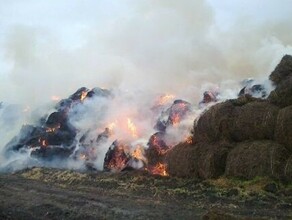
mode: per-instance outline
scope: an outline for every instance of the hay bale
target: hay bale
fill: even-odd
[[[234,106],[231,102],[232,101],[225,101],[227,102],[220,103],[213,106],[202,115],[194,126],[194,141],[197,142],[212,142],[217,141],[221,139],[226,139],[226,140],[230,139],[230,129],[232,126]]]
[[[292,75],[292,56],[290,55],[285,55],[275,69],[271,74],[269,78],[271,78],[269,79],[275,83],[275,85],[279,85],[279,84],[287,79],[287,77],[291,77]]]
[[[241,97],[241,98],[220,103],[212,107],[201,116],[194,128],[194,140],[196,143],[201,142],[212,142],[228,140],[231,141],[240,141],[262,139],[273,139],[274,135],[274,129],[279,108],[266,101],[254,99],[250,99],[247,97]]]
[[[230,129],[230,132],[232,140],[237,141],[253,140],[270,139],[272,140],[274,135],[274,130],[277,118],[277,113],[278,115],[279,108],[267,102],[251,102],[239,107],[235,107],[233,115],[234,119],[232,125],[232,129]]]
[[[291,153],[292,151],[292,105],[290,106],[280,110],[278,115],[277,120],[275,131],[275,140],[279,143],[283,144]]]
[[[197,151],[198,146],[190,145],[186,143],[181,143],[176,146],[169,151],[166,157],[167,167],[167,171],[169,175],[179,177],[191,177],[198,178],[198,171],[197,162],[198,158]]]
[[[199,177],[202,179],[216,178],[224,174],[226,165],[226,161],[227,157],[230,147],[226,146],[227,145],[215,144],[205,145],[201,144],[203,145],[198,146],[197,150],[198,158],[197,162],[198,172]]]
[[[226,145],[217,143],[215,144],[204,144],[190,145],[183,143],[176,146],[171,150],[168,153],[166,157],[166,161],[168,165],[167,170],[170,175],[180,177],[190,177],[204,179],[214,178],[218,177],[223,174],[224,174],[227,155],[229,151],[230,147]]]
[[[147,148],[145,152],[149,167],[150,166],[154,166],[159,163],[164,163],[165,161],[165,157],[166,153],[170,148],[165,142],[165,133],[163,132],[157,132],[150,137],[148,144],[149,147]]]
[[[291,76],[289,77],[288,77],[278,85],[277,86],[275,90],[271,92],[268,98],[269,101],[274,104],[282,108],[287,106],[292,105],[292,76]]]
[[[226,165],[226,172],[225,172],[227,176],[244,178],[251,179],[257,176],[268,176],[273,177],[279,179],[283,177],[284,175],[285,164],[287,160],[289,155],[287,149],[281,145],[272,141],[263,140],[261,141],[250,141],[238,143],[232,151],[228,155]]]

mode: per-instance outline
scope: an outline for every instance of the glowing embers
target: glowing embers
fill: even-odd
[[[53,133],[57,131],[59,128],[60,130],[61,124],[59,123],[55,126],[51,127],[47,127],[46,130],[47,133]]]
[[[163,106],[170,103],[174,100],[175,96],[171,94],[165,94],[167,95],[160,96],[159,100],[158,101],[158,105],[159,105]]]
[[[88,91],[82,91],[80,98],[80,101],[82,101],[87,97]]]
[[[162,156],[166,154],[170,147],[166,144],[164,138],[165,138],[165,134],[161,132],[158,132],[154,134],[150,137],[148,144],[149,148],[146,150],[149,152],[154,151],[158,156]],[[151,157],[150,154],[149,156]]]
[[[40,139],[38,141],[41,147],[47,147],[49,144],[47,140],[42,138],[38,138]]]
[[[190,105],[189,103],[182,100],[176,100],[172,106],[171,105],[168,121],[168,123],[174,126],[177,126],[182,120],[190,110]]]
[[[76,156],[75,154],[75,159],[80,160],[86,161],[86,164],[84,165],[88,166],[90,162],[90,166],[94,167],[93,166],[95,165],[92,165],[97,158],[96,148],[94,147],[86,147],[88,148],[83,148],[82,151],[78,152],[78,153]],[[78,155],[78,158],[77,156]]]
[[[103,167],[105,171],[111,171],[116,172],[121,171],[126,168],[128,163],[130,159],[129,149],[130,147],[123,143],[118,141],[115,141],[110,147],[105,156],[104,163],[104,167]]]
[[[193,144],[193,136],[189,136],[185,138],[185,142],[188,144]]]
[[[149,166],[147,169],[151,174],[156,175],[165,176],[169,176],[169,174],[167,172],[167,165],[163,163],[157,163],[156,166]]]
[[[120,141],[114,141],[113,143],[107,152],[105,156],[104,163],[104,167],[103,167],[105,171],[117,172],[122,171],[126,169],[140,169],[146,166],[147,162],[147,160],[144,154],[144,147],[140,145],[132,146]]]
[[[160,116],[157,120],[155,127],[158,131],[165,132],[166,128],[170,126],[176,127],[187,115],[190,111],[191,113],[191,104],[185,101],[181,100],[175,100],[171,106],[167,109],[161,112]]]

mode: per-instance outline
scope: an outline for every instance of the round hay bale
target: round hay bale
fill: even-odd
[[[232,123],[233,118],[232,114],[233,114],[234,107],[230,100],[222,103],[219,103],[213,106],[202,115],[194,126],[194,141],[197,142],[212,142],[217,141],[221,139],[226,139],[226,140],[230,139],[230,131]]]
[[[225,170],[226,160],[230,147],[226,145],[217,143],[215,144],[204,144],[190,145],[183,143],[176,146],[171,150],[168,153],[166,157],[166,161],[168,165],[167,170],[170,175],[180,177],[187,177],[205,179],[214,178],[218,177],[223,174],[224,174]]]
[[[197,164],[198,156],[197,152],[198,146],[190,145],[186,143],[181,143],[176,146],[169,151],[166,157],[167,167],[167,171],[169,175],[179,177],[191,177],[198,178],[198,169]]]
[[[197,150],[198,152],[198,161],[197,159],[198,174],[201,179],[205,179],[216,178],[224,174],[226,165],[226,161],[229,150],[229,147],[223,145],[217,144],[211,144],[209,145],[200,145]]]
[[[280,110],[278,115],[277,120],[275,131],[275,140],[279,143],[283,144],[291,153],[292,151],[292,105],[290,106]]]
[[[269,78],[270,78],[271,82],[272,81],[277,85],[287,78],[287,77],[292,76],[292,56],[290,55],[285,55],[275,69],[271,74]]]
[[[287,149],[281,145],[272,141],[263,140],[261,141],[251,141],[239,143],[236,146],[228,155],[226,165],[226,172],[225,172],[227,176],[238,177],[242,178],[251,179],[257,176],[268,176],[273,177],[279,179],[284,176],[284,171],[287,160],[289,156]]]
[[[194,140],[196,143],[201,142],[214,142],[222,140],[230,140],[238,142],[239,141],[263,139],[274,139],[274,130],[278,114],[279,108],[266,101],[257,101],[253,99],[249,100],[243,97],[237,100],[243,100],[243,102],[231,100],[218,104],[212,107],[201,116],[194,128]]]
[[[157,132],[150,137],[148,144],[149,147],[147,148],[145,152],[149,167],[150,166],[154,166],[159,163],[164,163],[166,153],[170,148],[165,142],[165,133],[163,132]]]
[[[277,86],[275,90],[271,92],[268,98],[269,101],[274,104],[282,108],[287,106],[292,105],[292,75],[285,80],[283,81],[278,85]]]
[[[270,139],[272,140],[274,135],[274,130],[277,118],[277,113],[278,115],[279,108],[267,102],[251,102],[239,107],[235,107],[233,116],[234,118],[232,125],[232,129],[230,129],[232,140],[237,141],[253,140]]]

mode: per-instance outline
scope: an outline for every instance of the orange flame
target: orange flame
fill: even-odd
[[[163,149],[160,144],[158,139],[155,135],[154,137],[153,135],[152,144],[156,149],[160,155],[165,155],[169,149]]]
[[[112,136],[114,134],[114,130],[117,126],[117,123],[115,122],[111,122],[113,123],[109,123],[109,124],[104,127],[106,127],[106,131],[107,131],[109,136]]]
[[[145,163],[147,163],[147,160],[144,155],[144,148],[142,146],[138,145],[133,151],[131,154],[132,157],[138,160],[140,160],[144,162]]]
[[[80,99],[82,101],[85,99],[88,93],[87,91],[82,91],[82,93]]]
[[[166,104],[175,98],[175,96],[171,94],[167,94],[165,95],[160,97],[159,101],[159,105],[165,105]]]
[[[108,167],[110,170],[116,172],[116,171],[120,171],[126,167],[128,160],[128,156],[127,158],[128,153],[127,152],[129,151],[128,146],[124,145],[125,144],[120,143],[117,147],[114,153],[115,154],[113,159],[109,162]]]
[[[136,138],[138,137],[137,130],[136,126],[134,124],[129,117],[127,120],[127,125],[129,130],[130,130],[133,137]]]
[[[174,114],[174,116],[172,118],[172,123],[174,127],[177,127],[181,120],[180,116],[178,115],[180,114]]]
[[[55,127],[49,128],[51,127],[46,128],[46,132],[48,133],[52,133],[59,129],[60,128],[60,124],[59,124]]]
[[[39,138],[39,143],[40,143],[42,147],[47,147],[48,145],[48,141],[45,139]]]
[[[187,144],[192,144],[193,142],[193,137],[192,136],[188,136],[185,141],[186,141]]]
[[[169,176],[169,175],[166,170],[167,166],[167,165],[162,163],[158,163],[156,166],[151,169],[150,170],[151,173],[155,175],[168,176]]]

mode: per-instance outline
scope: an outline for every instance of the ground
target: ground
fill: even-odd
[[[153,176],[143,171],[128,171],[116,174],[98,172],[82,173],[74,171],[40,168],[33,168],[13,174],[0,174],[0,219],[121,219],[250,219],[292,219],[292,185],[285,185],[266,178],[258,178],[249,181],[221,178],[216,180],[200,181],[192,179],[183,179],[157,176]]]

